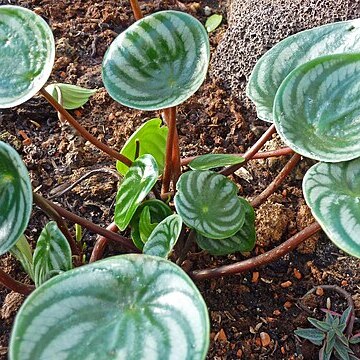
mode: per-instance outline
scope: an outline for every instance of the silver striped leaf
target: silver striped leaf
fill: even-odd
[[[0,231],[0,255],[4,254],[14,246],[26,228],[28,224],[32,209],[32,189],[30,179],[27,170],[18,153],[9,145],[0,141]]]
[[[10,360],[57,360],[66,359],[107,360],[111,359],[136,360],[201,360],[205,359],[209,343],[209,319],[206,305],[199,291],[185,272],[176,265],[162,258],[139,254],[132,254],[113,257],[74,269],[51,279],[35,290],[26,300],[17,315],[10,339]]]
[[[141,203],[150,191],[156,182],[158,177],[158,167],[156,161],[153,156],[146,154],[134,161],[119,187],[116,198],[114,221],[120,230],[124,230],[130,222],[136,210]]]
[[[194,170],[207,170],[219,167],[230,165],[238,164],[244,162],[245,160],[244,158],[233,154],[205,154],[197,157],[189,163],[189,167]]]
[[[155,159],[158,165],[160,174],[162,174],[164,168],[165,158],[166,143],[168,131],[168,126],[162,126],[162,120],[159,118],[155,118],[146,122],[132,134],[123,147],[120,152],[122,154],[133,161],[135,159],[136,145],[136,141],[139,140],[139,156],[146,154],[151,154]],[[119,161],[117,161],[116,166],[121,175],[125,175],[129,169],[126,165]]]
[[[102,68],[102,76],[105,87],[113,99],[120,103],[129,107],[144,110],[157,110],[174,106],[182,103],[198,90],[205,79],[209,62],[210,53],[208,36],[204,27],[197,19],[185,13],[169,10],[152,14],[136,22],[119,35],[110,46],[105,55]]]
[[[140,215],[139,226],[139,230],[141,241],[145,244],[152,232],[156,227],[159,223],[152,223],[151,220],[151,216],[149,207],[144,207]]]
[[[182,226],[182,220],[180,216],[176,214],[173,214],[160,222],[152,232],[150,236],[145,244],[143,249],[143,253],[145,254],[167,258],[171,252],[176,243],[181,232]]]
[[[244,222],[245,216],[241,203],[237,195],[237,189],[236,185],[223,175],[210,171],[201,171],[195,170],[182,174],[177,184],[177,192],[174,199],[176,209],[186,225],[206,237],[214,239],[224,239],[233,235],[240,229]]]
[[[131,236],[134,243],[141,251],[143,249],[144,243],[142,237],[144,237],[144,231],[141,237],[140,233],[140,217],[145,208],[149,209],[150,216],[150,220],[151,224],[157,224],[163,220],[168,216],[172,215],[173,213],[170,207],[163,202],[159,200],[155,199],[151,199],[143,202],[137,209],[132,218],[130,223],[131,229]]]
[[[8,108],[16,106],[26,101],[32,97],[41,89],[48,79],[51,73],[55,55],[55,45],[53,36],[51,30],[47,24],[40,16],[29,10],[21,7],[9,5],[0,6],[0,108]]]
[[[337,246],[346,252],[356,257],[360,258],[360,194],[360,158],[351,161],[339,163],[320,163],[316,164],[307,171],[303,181],[303,190],[305,199],[307,204],[311,209],[313,215],[329,238]]]
[[[44,227],[37,241],[37,244],[33,256],[33,268],[35,285],[38,287],[53,276],[65,271],[72,269],[72,255],[70,246],[67,240],[60,230],[55,222],[51,221]]]
[[[339,22],[318,27],[300,32],[281,41],[262,56],[255,66],[250,76],[246,91],[249,98],[255,103],[258,116],[260,119],[271,122],[273,121],[273,104],[276,93],[282,82],[290,72],[300,65],[318,57],[331,54],[350,53],[360,52],[360,19],[355,20]]]
[[[360,143],[359,139],[360,127],[360,54],[336,54],[315,59],[295,69],[284,81],[279,89],[274,102],[274,121],[277,131],[284,141],[295,151],[304,156],[317,160],[328,162],[339,162],[353,159],[360,156]]]
[[[45,89],[55,100],[59,101],[59,97],[58,90],[61,94],[62,106],[66,109],[70,110],[79,108],[85,104],[89,100],[90,96],[94,95],[97,90],[95,89],[89,89],[74,85],[70,84],[60,83],[55,83],[53,84],[47,85]]]
[[[243,225],[237,233],[230,237],[225,239],[212,239],[205,237],[198,233],[197,232],[196,241],[200,248],[207,251],[210,255],[225,255],[230,254],[236,252],[246,252],[250,251],[254,248],[256,240],[255,221],[255,214],[254,210],[250,204],[243,198],[239,198],[241,203],[244,208],[245,216],[245,220]]]

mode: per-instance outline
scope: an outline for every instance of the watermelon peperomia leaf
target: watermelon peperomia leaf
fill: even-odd
[[[320,163],[316,164],[309,169],[306,174],[303,181],[303,191],[306,202],[311,209],[314,216],[330,239],[340,248],[346,252],[356,257],[360,258],[360,237],[359,239],[360,225],[360,158],[348,162],[336,163]]]
[[[162,221],[157,225],[151,234],[144,246],[143,251],[144,254],[152,255],[161,257],[166,258],[168,257],[177,241],[182,229],[182,220],[180,216],[176,214],[173,214]]]
[[[9,108],[19,105],[33,97],[44,85],[50,76],[55,57],[55,45],[52,32],[47,23],[39,16],[33,12],[25,8],[11,5],[0,6],[0,108]]]
[[[30,277],[34,282],[33,263],[33,257],[32,250],[25,236],[26,235],[21,235],[19,239],[16,243],[10,250],[10,252],[21,264],[26,273],[27,273]]]
[[[110,46],[105,55],[102,68],[102,75],[104,84],[111,97],[120,103],[129,107],[144,110],[157,110],[179,105],[195,93],[205,79],[209,62],[210,53],[208,35],[203,25],[196,19],[188,14],[176,11],[169,10],[155,13],[140,19],[119,35]]]
[[[34,279],[36,287],[38,287],[54,275],[56,275],[61,272],[70,270],[72,267],[72,255],[70,246],[67,240],[60,230],[55,222],[51,221],[43,229],[37,241],[36,247],[34,251],[33,259]]]
[[[181,175],[177,184],[177,192],[174,199],[176,209],[186,225],[194,229],[199,233],[206,237],[214,239],[222,239],[227,238],[233,235],[240,229],[244,222],[245,216],[241,203],[237,195],[237,189],[236,185],[224,176],[211,171],[200,171],[196,170],[187,172]]]
[[[118,359],[136,360],[155,359],[182,359],[201,360],[205,359],[209,343],[209,319],[206,305],[199,291],[185,272],[176,265],[162,258],[147,255],[133,254],[113,257],[74,269],[54,277],[35,290],[26,300],[17,315],[11,336],[9,353],[11,360],[58,359],[95,359],[99,360]]]
[[[263,120],[273,122],[273,105],[276,93],[282,82],[292,70],[305,63],[320,56],[344,53],[353,53],[360,52],[360,19],[346,21],[329,24],[300,32],[281,41],[262,56],[255,66],[249,79],[247,87],[247,96],[254,102],[256,106],[258,117]]]
[[[31,214],[32,206],[32,191],[30,179],[27,170],[18,153],[9,145],[0,141],[0,231],[0,255],[10,250],[17,242],[22,235],[27,226]]]
[[[242,206],[245,213],[245,219],[244,223],[237,233],[230,237],[225,239],[212,239],[205,237],[198,233],[197,232],[196,241],[200,248],[204,250],[213,255],[225,255],[230,254],[236,252],[246,252],[250,251],[254,248],[256,240],[255,221],[255,214],[254,210],[250,204],[243,198],[239,198]]]
[[[120,230],[124,230],[128,225],[138,207],[150,191],[156,182],[158,177],[158,167],[154,157],[146,153],[134,161],[119,187],[116,198],[115,214],[114,216],[116,225],[118,226]]]
[[[58,91],[61,91],[62,106],[66,109],[70,110],[79,108],[85,104],[89,100],[90,96],[96,93],[97,89],[89,89],[74,85],[70,84],[60,83],[55,83],[47,86],[45,89],[51,96],[55,98],[55,100],[59,101]]]
[[[208,170],[214,168],[237,164],[244,162],[245,160],[244,158],[233,154],[206,154],[198,157],[193,160],[189,163],[189,167],[194,170]]]
[[[140,148],[139,155],[150,154],[154,157],[158,165],[160,175],[163,171],[165,159],[166,142],[168,131],[168,126],[161,126],[162,120],[157,117],[146,122],[135,132],[131,136],[126,142],[120,153],[131,160],[135,160],[136,144],[136,140],[138,140]],[[117,160],[116,167],[120,174],[125,175],[129,169],[126,165]]]
[[[274,103],[274,123],[279,134],[286,143],[295,151],[307,157],[317,160],[328,162],[339,162],[353,159],[360,156],[359,132],[360,128],[360,54],[337,54],[318,58],[296,68],[282,83],[277,93]]]

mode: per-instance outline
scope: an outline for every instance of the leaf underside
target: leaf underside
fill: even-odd
[[[185,359],[200,360],[205,359],[209,343],[209,319],[206,305],[198,290],[189,277],[176,265],[164,259],[147,255],[133,254],[113,257],[69,271],[51,279],[35,290],[26,300],[17,315],[10,342],[10,360],[24,360],[95,359],[100,360],[117,359],[140,360],[181,360]]]
[[[145,123],[135,132],[131,136],[126,142],[120,153],[127,157],[132,161],[135,159],[136,145],[136,141],[138,139],[140,148],[139,155],[150,154],[154,157],[158,165],[160,175],[163,172],[165,159],[166,142],[168,131],[168,126],[162,126],[162,121],[158,118],[154,118]],[[129,169],[126,165],[119,161],[117,161],[116,166],[121,175],[125,175]]]
[[[157,181],[158,175],[158,167],[154,158],[151,155],[147,154],[138,158],[132,165],[121,183],[117,193],[114,218],[116,224],[120,230],[124,230],[127,227],[137,208],[141,203]]]
[[[303,189],[306,202],[311,209],[314,216],[330,239],[340,248],[346,252],[356,257],[360,258],[360,237],[359,239],[360,228],[360,158],[351,161],[331,164],[325,163],[319,163],[310,168],[305,175],[303,182]]]
[[[207,33],[204,27],[197,19],[185,13],[169,10],[151,14],[136,22],[119,35],[110,46],[105,55],[102,68],[102,75],[104,84],[111,97],[120,103],[129,107],[144,110],[157,110],[175,106],[185,101],[198,89],[205,79],[209,61],[209,42]]]
[[[174,199],[175,206],[178,213],[182,218],[185,224],[202,235],[214,239],[222,239],[227,238],[235,234],[243,225],[245,216],[239,199],[237,196],[237,186],[224,176],[211,171],[199,171],[195,170],[184,173],[180,178],[177,184],[177,192]]]
[[[360,52],[360,19],[355,20],[339,22],[318,27],[298,33],[283,40],[276,45],[265,54],[257,63],[253,70],[248,83],[246,92],[249,98],[255,103],[257,111],[258,117],[263,120],[273,122],[273,104],[276,93],[282,82],[291,71],[303,64],[318,57],[326,55],[345,53],[353,53]]]
[[[10,250],[16,243],[26,228],[31,214],[32,206],[32,188],[28,172],[19,155],[10,145],[0,141],[0,231],[0,255]]]
[[[360,54],[337,54],[315,59],[297,68],[284,80],[277,93],[274,104],[274,121],[277,131],[284,141],[295,151],[307,157],[317,160],[328,162],[339,162],[353,159],[360,156],[360,144],[359,140],[360,122]]]
[[[204,250],[208,252],[213,255],[225,255],[230,254],[236,252],[246,252],[250,251],[254,248],[256,239],[255,222],[255,214],[254,210],[250,204],[243,198],[239,198],[245,214],[245,219],[244,223],[237,233],[230,237],[225,239],[210,239],[199,234],[197,234],[196,241],[199,246]]]
[[[40,16],[29,10],[21,7],[8,5],[9,6],[0,6],[0,108],[10,108],[21,104],[31,98],[39,91],[49,78],[55,58],[55,45],[53,36],[51,30],[47,24]]]

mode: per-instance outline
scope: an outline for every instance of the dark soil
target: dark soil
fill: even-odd
[[[299,326],[307,327],[307,314],[297,300],[314,286],[321,284],[334,284],[342,287],[351,293],[355,302],[358,316],[360,311],[360,276],[359,261],[345,255],[329,242],[324,235],[314,237],[299,249],[273,264],[249,273],[217,279],[197,282],[208,306],[211,319],[211,347],[207,359],[317,359],[316,349],[306,346],[294,337],[293,331]],[[78,120],[94,135],[118,150],[135,129],[146,120],[161,114],[136,111],[117,104],[106,94],[101,81],[101,62],[105,51],[116,35],[128,27],[134,20],[128,1],[98,1],[82,0],[69,1],[35,0],[0,1],[0,4],[16,4],[30,8],[45,18],[53,30],[56,42],[56,61],[50,82],[67,82],[99,90],[86,105],[74,113]],[[12,144],[21,154],[29,170],[33,187],[46,198],[60,185],[72,183],[88,171],[101,168],[114,169],[114,162],[89,144],[81,141],[68,126],[61,124],[52,108],[39,96],[18,107],[0,112],[0,138]],[[194,96],[179,108],[178,125],[182,157],[211,152],[242,152],[256,141],[268,125],[260,121],[244,119],[239,99],[218,84],[223,80],[211,76]],[[258,243],[251,255],[259,254],[288,238],[313,220],[302,198],[301,179],[309,163],[303,161],[276,194],[258,209],[256,218]],[[100,173],[86,180],[56,200],[66,208],[102,226],[111,222],[118,178],[105,173]],[[225,1],[204,0],[199,2],[159,1],[141,1],[144,14],[164,9],[173,8],[189,12],[204,22],[206,11],[223,14],[225,19],[221,27],[210,35],[213,54],[227,29]],[[239,194],[249,198],[262,191],[276,175],[286,159],[273,159],[264,161],[253,161],[242,171],[233,176],[239,188]],[[6,359],[9,334],[17,310],[25,298],[0,287],[1,320],[0,325],[0,359]],[[210,268],[244,259],[244,255],[238,253],[224,257],[214,257],[193,248],[186,265],[193,269]],[[330,305],[332,310],[341,311],[346,308],[346,301],[331,291],[322,295],[310,296],[304,304],[314,316],[321,317],[319,309]],[[35,206],[27,234],[31,241],[35,241],[48,218]],[[17,279],[30,283],[28,279],[14,259],[8,255],[0,257],[0,266]],[[91,253],[96,236],[87,232],[83,235],[87,245],[87,256]],[[19,130],[24,130],[33,143],[27,147],[23,145]],[[279,147],[279,140],[275,137],[267,146]],[[119,250],[111,246],[109,251],[114,254]]]

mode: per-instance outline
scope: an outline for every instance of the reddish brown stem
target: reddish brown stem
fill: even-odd
[[[129,250],[137,253],[141,252],[133,244],[131,240],[118,234],[114,233],[96,225],[93,223],[64,209],[62,207],[55,204],[45,199],[60,215],[75,223],[76,223],[86,228],[95,233],[103,236],[110,240],[122,245]]]
[[[121,162],[129,167],[132,165],[132,161],[125,156],[119,153],[100,141],[92,135],[75,120],[52,96],[43,88],[39,92],[43,95],[48,102],[62,115],[64,119],[70,123],[84,138],[90,142],[95,146],[113,158]]]
[[[18,281],[14,279],[9,275],[7,273],[0,269],[0,283],[3,285],[7,288],[15,292],[26,295],[29,295],[35,288],[34,286],[25,284]]]
[[[103,258],[104,251],[108,243],[108,241],[107,237],[99,235],[95,243],[89,262],[90,263],[94,262]],[[116,226],[115,222],[113,222],[105,229],[107,230],[115,233],[118,231],[118,227]]]
[[[233,173],[246,164],[246,162],[253,158],[254,156],[267,141],[271,138],[272,134],[274,134],[276,130],[274,124],[272,124],[267,130],[260,138],[251,148],[246,151],[244,155],[245,161],[239,164],[233,165],[226,168],[220,172],[222,174],[226,176],[227,176]]]
[[[135,19],[138,20],[144,17],[143,16],[143,15],[137,0],[130,0],[131,7],[134,15]]]
[[[300,160],[302,156],[296,153],[295,153],[280,172],[277,176],[264,191],[251,201],[251,205],[254,207],[258,207],[259,206],[264,202],[265,202],[268,197],[276,191],[276,190],[282,183],[285,179],[296,166]]]
[[[212,269],[207,269],[194,271],[190,274],[193,279],[198,280],[221,277],[248,271],[275,261],[287,254],[294,249],[301,243],[317,232],[322,229],[316,221],[310,225],[290,238],[280,245],[265,253],[255,257],[229,265],[227,265]]]
[[[180,152],[178,135],[176,127],[175,126],[175,136],[173,146],[172,154],[173,172],[172,181],[173,179],[173,184],[174,190],[176,185],[176,184],[181,174]]]
[[[81,258],[81,251],[78,247],[65,222],[59,214],[49,203],[45,198],[38,194],[33,192],[33,199],[36,205],[41,209],[52,219],[56,222],[59,228],[64,235],[68,241],[73,255],[75,255],[79,258]]]
[[[169,191],[171,179],[173,175],[174,167],[173,157],[173,153],[176,130],[176,107],[172,107],[170,108],[164,109],[164,119],[168,127],[168,133],[166,147],[165,165],[164,170],[162,185],[161,194],[168,193]]]
[[[277,157],[281,156],[290,155],[294,153],[292,149],[288,147],[284,147],[276,150],[269,151],[256,153],[250,160],[260,159],[264,159],[272,157]],[[181,166],[185,166],[189,164],[194,159],[199,157],[200,155],[196,156],[194,156],[181,159]],[[235,156],[244,157],[244,153],[235,153],[237,154],[232,154]]]

